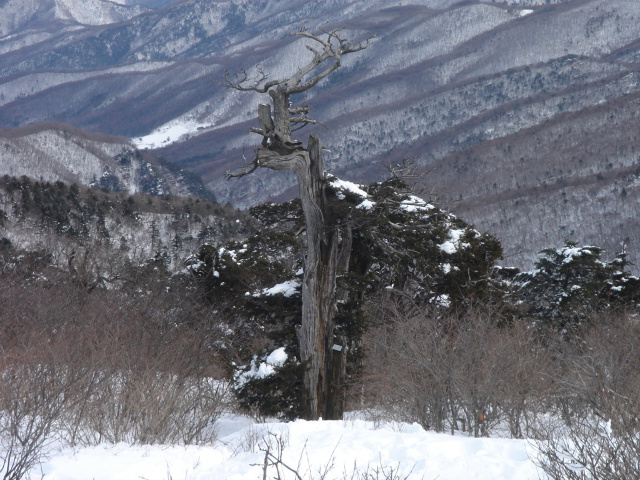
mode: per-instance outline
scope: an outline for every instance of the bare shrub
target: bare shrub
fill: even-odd
[[[389,303],[384,306],[385,321],[370,331],[364,343],[369,347],[364,380],[366,403],[399,421],[417,422],[426,429],[431,429],[442,432],[447,428],[447,419],[451,418],[450,410],[452,406],[451,366],[447,361],[452,346],[447,336],[442,334],[440,322],[437,316],[426,314],[418,309],[406,309],[404,305],[397,303]]]
[[[640,325],[635,319],[620,315],[606,317],[602,315],[595,324],[582,338],[580,344],[570,349],[563,359],[564,372],[557,380],[564,397],[571,399],[572,407],[562,418],[565,422],[547,425],[537,446],[539,466],[553,479],[607,480],[612,479],[628,480],[640,478],[640,364],[640,351],[637,344],[640,333]]]
[[[400,465],[395,467],[391,466],[374,466],[376,467],[368,466],[365,470],[359,469],[356,464],[351,472],[345,472],[343,475],[342,480],[409,480],[412,476],[412,471],[407,474],[401,473]]]
[[[632,480],[640,478],[640,436],[636,430],[616,434],[612,431],[610,423],[599,422],[593,418],[576,420],[569,429],[559,429],[548,432],[547,439],[536,444],[538,466],[553,480]]]
[[[161,282],[147,282],[144,289],[131,285],[127,291],[96,289],[89,292],[81,285],[63,280],[53,283],[46,281],[17,282],[9,275],[0,278],[0,349],[3,361],[0,367],[0,413],[4,446],[5,470],[27,469],[35,463],[53,432],[59,434],[58,440],[71,445],[92,445],[101,442],[160,443],[205,443],[215,439],[215,424],[227,405],[227,384],[218,380],[223,377],[216,355],[215,342],[205,324],[206,315],[179,285],[172,288]]]
[[[87,371],[84,382],[76,391],[78,400],[66,416],[70,443],[95,444],[100,442],[161,443],[178,443],[187,444],[209,442],[215,439],[214,425],[226,406],[227,383],[214,380],[222,376],[209,357],[210,352],[197,331],[191,328],[155,318],[155,309],[144,311],[137,310],[137,305],[130,305],[136,314],[133,318],[114,312],[117,307],[101,299],[97,305],[87,304],[87,309],[95,314],[94,320],[85,320],[81,326],[69,325],[57,334],[60,351],[74,350],[74,345],[82,345],[66,363],[70,369]]]
[[[191,444],[212,442],[216,436],[215,423],[223,411],[225,390],[225,385],[208,379],[183,377],[159,372],[126,372],[101,374],[87,399],[68,413],[70,432],[74,433],[69,438],[70,443],[88,445],[104,442],[113,443],[122,442],[146,444]]]
[[[53,434],[58,426],[58,421],[68,402],[67,394],[70,386],[76,379],[69,377],[65,371],[57,366],[23,361],[24,359],[5,358],[0,365],[0,472],[4,479],[22,479],[47,453],[48,447],[54,438]]]
[[[494,333],[495,345],[493,351],[497,358],[494,374],[501,376],[494,392],[496,403],[499,407],[504,424],[508,427],[510,436],[514,438],[531,438],[537,435],[539,426],[549,411],[555,395],[556,386],[551,377],[557,367],[548,351],[539,347],[531,336],[531,331],[525,323],[517,323]]]
[[[420,423],[424,428],[441,432],[461,430],[476,436],[484,436],[506,423],[512,436],[521,437],[529,434],[534,419],[542,410],[551,385],[542,369],[548,366],[546,352],[536,348],[523,325],[506,325],[501,311],[485,306],[475,306],[460,312],[450,312],[437,307],[422,308],[407,302],[388,302],[383,309],[382,321],[368,333],[367,342],[369,353],[364,381],[365,394],[369,403],[395,420]]]

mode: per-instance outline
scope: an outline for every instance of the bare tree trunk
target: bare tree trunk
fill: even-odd
[[[313,420],[321,416],[327,419],[342,418],[343,406],[334,402],[341,400],[341,395],[331,395],[331,405],[327,404],[330,381],[336,391],[343,389],[345,366],[344,351],[339,355],[333,354],[336,301],[336,279],[338,270],[347,270],[351,245],[349,232],[345,232],[341,237],[339,227],[327,223],[327,202],[325,197],[323,164],[320,141],[316,135],[310,135],[307,149],[294,149],[288,154],[281,154],[269,148],[258,149],[257,161],[261,167],[277,170],[292,170],[296,172],[306,226],[307,246],[304,264],[304,274],[302,288],[302,321],[297,333],[300,349],[301,361],[307,365],[304,381],[307,398],[306,416]]]
[[[317,174],[322,167],[322,160],[318,136],[311,136],[308,145],[308,154],[309,162],[304,171],[297,171],[301,200],[306,224],[307,248],[302,289],[302,322],[297,334],[300,346],[301,360],[307,364],[305,375],[305,387],[308,397],[307,415],[314,420],[320,415],[319,408],[323,393],[322,385],[324,381],[324,362],[327,330],[330,314],[327,310],[325,299],[332,287],[322,249],[326,244],[326,234],[324,222],[326,203],[322,186],[322,178]]]
[[[319,138],[311,134],[307,150],[309,161],[308,167],[303,171],[297,170],[302,206],[305,217],[307,237],[307,248],[302,289],[302,323],[298,332],[301,360],[308,365],[305,375],[305,387],[308,394],[308,417],[314,419],[322,416],[327,419],[342,418],[343,408],[336,404],[336,395],[329,395],[330,384],[343,384],[344,376],[339,373],[345,368],[332,366],[335,356],[339,363],[343,363],[342,354],[337,355],[333,354],[336,281],[340,248],[338,230],[327,225],[327,209],[323,183],[324,179],[322,156]]]
[[[245,176],[260,168],[277,170],[296,171],[301,201],[306,224],[307,245],[302,290],[302,322],[297,332],[301,359],[307,366],[304,381],[307,398],[306,417],[314,420],[321,416],[327,419],[341,418],[344,408],[342,393],[346,371],[346,345],[334,349],[334,317],[336,309],[336,279],[338,271],[348,269],[351,246],[351,234],[348,226],[328,224],[327,205],[324,187],[324,172],[320,141],[316,135],[311,135],[306,149],[292,137],[292,125],[303,126],[319,122],[308,117],[309,107],[291,108],[290,95],[308,90],[341,66],[342,55],[364,50],[370,42],[352,43],[341,37],[340,30],[325,32],[326,39],[310,33],[303,29],[292,34],[311,40],[313,44],[305,46],[314,56],[290,78],[267,81],[267,74],[257,67],[257,77],[250,77],[246,71],[236,75],[234,81],[225,73],[226,86],[242,91],[268,92],[273,102],[273,118],[269,105],[260,105],[257,113],[261,128],[250,128],[251,132],[262,135],[263,141],[253,162],[245,166],[245,170],[238,175],[229,174],[228,178]]]
[[[289,110],[290,96],[285,90],[284,86],[280,85],[276,89],[269,92],[274,104],[274,131],[276,139],[283,143],[287,143],[292,142]]]

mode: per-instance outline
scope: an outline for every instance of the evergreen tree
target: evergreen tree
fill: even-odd
[[[397,294],[409,297],[414,302],[437,305],[441,308],[456,308],[472,297],[485,299],[500,293],[499,283],[492,280],[489,275],[502,252],[500,243],[490,235],[480,233],[467,223],[412,194],[403,177],[396,175],[384,182],[363,186],[343,181],[331,175],[325,175],[328,223],[341,225],[341,248],[348,249],[345,265],[339,258],[336,287],[333,293],[336,306],[332,346],[346,361],[340,367],[352,372],[362,358],[361,337],[367,327],[363,310],[366,301],[386,295]],[[234,373],[238,383],[237,393],[245,406],[259,410],[264,414],[290,418],[303,415],[301,409],[305,402],[301,376],[306,367],[301,360],[296,332],[301,320],[305,225],[300,199],[281,204],[264,204],[253,208],[250,212],[264,224],[263,230],[241,243],[229,243],[223,246],[204,245],[191,261],[191,270],[199,280],[210,302],[226,312],[232,320],[233,340],[228,342],[230,359],[249,364]],[[283,364],[271,365],[267,360],[272,353],[283,346],[288,358]],[[338,393],[344,394],[345,384],[335,384]]]
[[[603,250],[595,246],[580,246],[568,241],[563,247],[555,249],[551,248],[541,251],[533,271],[520,273],[515,277],[513,285],[516,301],[521,302],[525,316],[534,318],[540,328],[550,328],[567,333],[576,332],[586,321],[589,313],[600,312],[614,308],[634,307],[640,298],[640,279],[630,274],[626,269],[628,264],[625,253],[620,253],[611,263],[601,260]]]

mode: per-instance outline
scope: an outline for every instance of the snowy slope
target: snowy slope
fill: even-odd
[[[104,25],[126,21],[150,9],[140,5],[126,6],[107,0],[8,0],[0,3],[0,37],[14,33],[18,33],[22,30],[27,30],[33,25],[39,24],[43,21],[60,20],[87,25]]]
[[[51,122],[47,122],[20,129],[0,130],[0,174],[15,177],[27,176],[37,180],[52,182],[60,181],[70,184],[74,183],[134,194],[140,192],[155,195],[177,194],[186,195],[195,193],[183,176],[172,173],[166,168],[159,165],[155,159],[138,151],[127,139],[81,131],[68,125]]]
[[[247,418],[227,419],[221,423],[220,439],[215,446],[132,446],[123,444],[54,452],[42,466],[34,470],[34,477],[55,480],[83,480],[89,478],[97,480],[157,479],[222,480],[258,480],[263,478],[262,465],[265,454],[259,450],[264,444],[263,438],[271,432],[285,439],[283,462],[294,466],[305,480],[319,478],[318,472],[329,466],[333,466],[326,480],[343,478],[345,471],[349,477],[356,467],[361,472],[383,467],[398,469],[399,478],[452,480],[536,480],[543,477],[529,457],[534,448],[525,440],[486,438],[472,438],[427,432],[417,425],[397,424],[378,425],[360,420],[315,422],[299,421],[288,424],[271,424],[249,425]],[[288,471],[282,480],[293,479],[293,475]],[[269,471],[271,479],[276,471]]]
[[[55,0],[55,14],[57,19],[69,20],[86,25],[103,25],[125,21],[148,10],[139,5],[129,7],[105,0]]]

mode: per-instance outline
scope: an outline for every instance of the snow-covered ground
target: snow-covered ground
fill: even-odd
[[[67,480],[187,479],[192,480],[258,480],[263,478],[264,444],[266,437],[274,448],[279,437],[284,441],[282,461],[298,470],[303,480],[320,478],[319,472],[333,466],[325,480],[350,478],[354,470],[398,469],[399,476],[394,478],[453,480],[534,480],[545,478],[530,459],[534,449],[529,441],[497,438],[473,438],[428,432],[415,424],[379,424],[358,420],[255,424],[245,417],[226,417],[219,424],[219,441],[213,446],[133,446],[122,444],[55,451],[32,472],[32,478]],[[270,469],[267,478],[275,478],[275,469]],[[282,480],[296,478],[289,472]]]
[[[197,131],[197,129],[206,125],[193,121],[186,121],[174,120],[162,126],[145,136],[141,137],[133,138],[132,141],[139,149],[151,149],[164,147],[183,139],[184,137]]]

